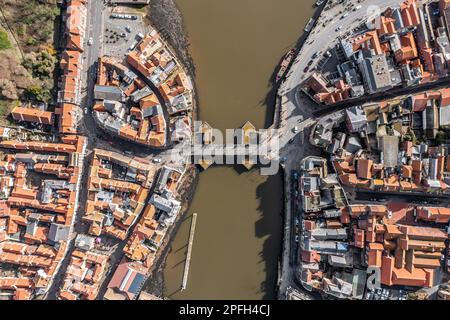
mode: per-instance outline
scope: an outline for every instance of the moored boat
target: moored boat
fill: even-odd
[[[282,79],[286,72],[289,66],[289,65],[294,57],[295,53],[295,49],[291,49],[285,56],[283,59],[283,60],[280,65],[280,68],[277,74],[276,78],[276,82],[278,82]]]
[[[304,29],[305,32],[307,32],[311,31],[312,28],[315,22],[315,21],[312,17],[308,22]]]

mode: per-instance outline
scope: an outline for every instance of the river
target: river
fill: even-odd
[[[202,173],[191,208],[174,239],[166,263],[164,275],[166,296],[173,299],[274,299],[282,235],[282,185],[281,174],[269,177],[260,176],[258,170],[247,171],[232,167],[213,167]],[[268,127],[272,122],[274,99],[270,84],[274,70],[284,53],[294,46],[306,23],[313,13],[313,0],[176,0],[182,14],[190,43],[189,49],[196,67],[196,82],[199,99],[199,118],[220,130],[240,127],[248,120],[258,128]],[[180,291],[189,235],[191,217],[194,212],[198,213],[197,224],[186,291]]]

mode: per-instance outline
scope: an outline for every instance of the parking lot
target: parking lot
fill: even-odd
[[[146,35],[153,29],[149,26],[145,25],[142,14],[134,12],[127,13],[123,8],[120,8],[120,15],[129,15],[137,19],[130,19],[132,18],[124,19],[116,18],[112,17],[112,14],[117,13],[117,7],[115,8],[108,8],[105,16],[105,20],[103,28],[103,53],[106,55],[121,58],[123,58],[129,49],[134,47],[138,42],[139,38],[137,34]]]

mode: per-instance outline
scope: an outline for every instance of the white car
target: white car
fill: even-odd
[[[343,27],[342,26],[338,26],[336,29],[336,32],[340,31],[340,29],[341,31]]]
[[[94,38],[90,37],[87,44],[89,45],[89,46],[93,44],[93,39]]]
[[[154,158],[152,159],[153,163],[161,163],[162,159],[161,161],[161,158]]]

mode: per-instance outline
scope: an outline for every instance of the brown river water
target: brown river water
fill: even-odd
[[[247,171],[229,166],[211,168],[201,173],[199,183],[192,205],[172,243],[172,248],[167,259],[164,274],[166,296],[172,299],[274,299],[282,234],[282,183],[281,174],[269,177],[260,176],[258,170]],[[270,82],[277,64],[285,53],[294,46],[304,27],[313,13],[313,0],[175,0],[183,16],[186,31],[189,37],[191,54],[196,67],[196,82],[199,99],[199,118],[215,128],[222,130],[240,127],[248,120],[258,128],[265,128],[271,124],[274,102]],[[180,291],[187,250],[191,218],[195,211],[198,215],[187,286],[185,291]]]

